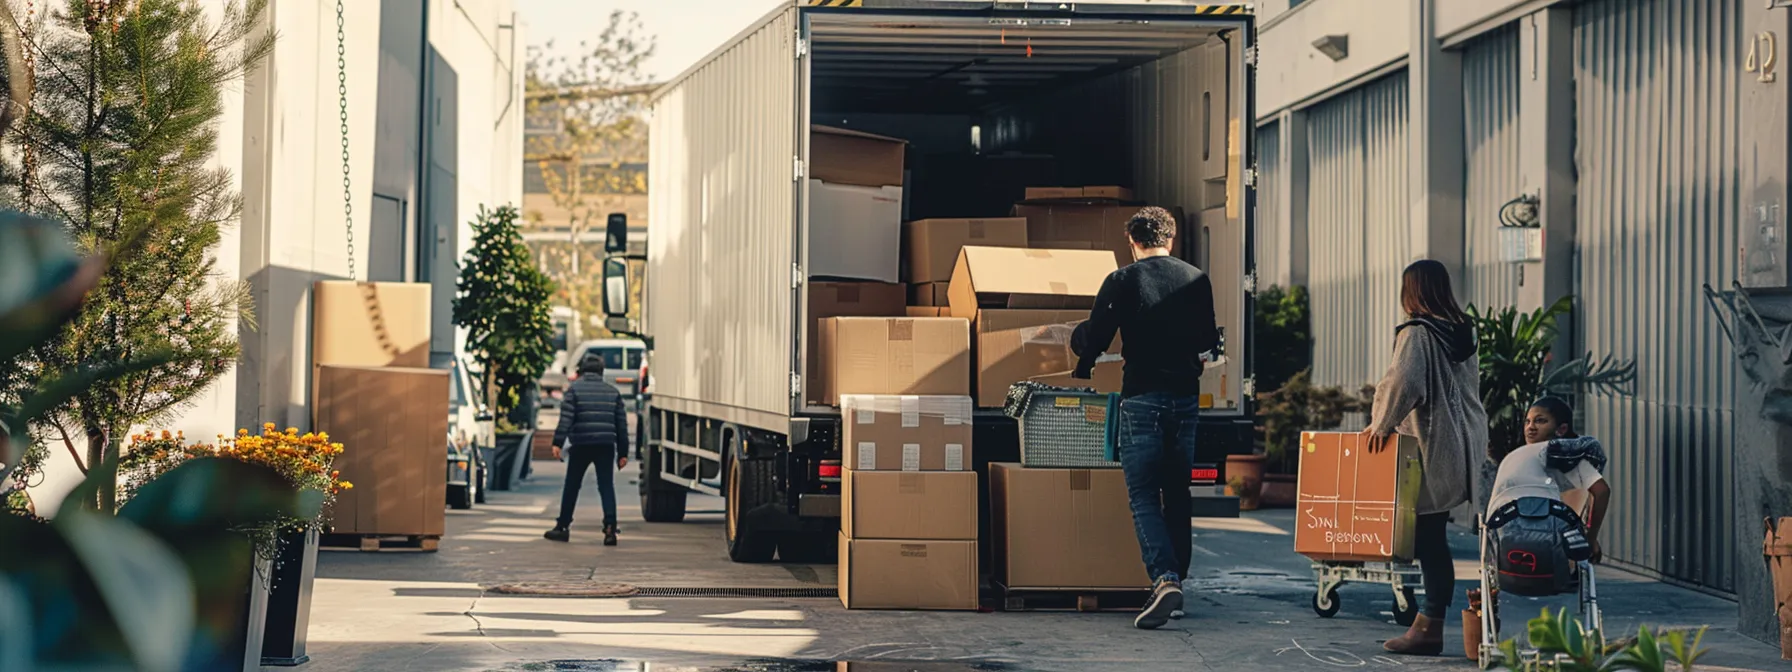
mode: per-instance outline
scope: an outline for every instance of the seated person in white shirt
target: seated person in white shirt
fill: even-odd
[[[1610,501],[1610,488],[1600,473],[1605,464],[1605,455],[1596,438],[1577,436],[1572,429],[1572,411],[1568,404],[1556,398],[1546,397],[1535,402],[1528,411],[1525,423],[1525,445],[1493,457],[1499,466],[1487,512],[1490,515],[1506,504],[1522,497],[1543,497],[1561,501],[1580,514],[1587,527],[1586,534],[1592,549],[1591,562],[1598,563],[1603,559],[1598,534]]]

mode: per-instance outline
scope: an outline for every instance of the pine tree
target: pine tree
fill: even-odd
[[[74,451],[74,436],[87,438],[86,471],[117,457],[116,448],[131,426],[167,417],[212,384],[238,358],[237,323],[249,319],[250,297],[244,284],[219,276],[213,252],[223,228],[235,222],[241,207],[228,170],[207,165],[218,148],[216,124],[223,111],[221,93],[271,50],[273,35],[258,26],[268,1],[230,2],[215,24],[190,0],[70,0],[26,39],[34,69],[35,92],[26,118],[8,139],[18,160],[8,168],[9,196],[20,209],[58,220],[83,251],[119,250],[78,315],[60,337],[33,349],[9,386],[39,386],[57,373],[93,363],[132,360],[148,352],[166,352],[167,364],[93,385],[48,416],[46,430]],[[100,506],[111,509],[110,487],[101,487]]]
[[[486,375],[488,400],[500,419],[520,404],[524,392],[541,376],[553,355],[553,326],[550,303],[555,286],[539,269],[517,226],[518,210],[508,205],[490,211],[482,206],[473,225],[476,238],[461,267],[453,309],[455,324],[468,329],[468,346]]]

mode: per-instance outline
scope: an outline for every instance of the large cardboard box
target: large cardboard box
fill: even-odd
[[[972,401],[968,396],[861,395],[845,394],[840,397],[843,429],[842,446],[843,464],[847,469],[889,471],[971,471]]]
[[[1116,469],[1031,469],[1007,463],[990,465],[990,501],[996,578],[1009,588],[1147,589],[1151,584],[1136,535],[1123,473]]]
[[[1092,381],[1070,379],[1077,359],[1068,346],[1075,325],[1087,320],[1088,310],[1027,310],[985,309],[980,311],[974,325],[976,372],[976,402],[979,407],[1001,407],[1013,383],[1030,380],[1065,387],[1092,387],[1101,392],[1120,392],[1123,364],[1119,359],[1122,344],[1118,334],[1095,369]]]
[[[949,306],[949,282],[930,282],[921,284],[914,284],[909,286],[909,304],[913,306],[928,307],[944,307]]]
[[[867,280],[895,283],[900,279],[900,251],[903,195],[900,187],[871,187],[833,184],[811,179],[810,184],[809,242],[810,246],[808,275],[812,278]]]
[[[1125,266],[1133,262],[1127,223],[1142,207],[1136,205],[1073,203],[1025,202],[1015,205],[1012,214],[1028,219],[1028,246],[1039,249],[1107,250],[1113,253],[1117,266]],[[1181,255],[1183,246],[1182,224],[1179,220],[1178,233],[1171,247],[1173,254]]]
[[[891,540],[851,539],[843,531],[839,538],[838,593],[844,607],[854,609],[974,610],[979,609],[977,541],[952,540]]]
[[[805,363],[806,399],[811,404],[825,403],[823,386],[817,383],[823,376],[822,357],[819,345],[821,320],[834,317],[903,317],[906,313],[907,290],[903,285],[873,282],[819,282],[808,283],[808,322],[806,326],[807,359]]]
[[[977,512],[979,490],[978,475],[971,471],[945,472],[860,471],[848,468],[844,473],[841,530],[850,539],[951,540],[977,541]]]
[[[876,318],[842,317],[822,320],[818,346],[822,361],[821,379],[823,404],[837,405],[842,394],[939,395],[967,395],[970,387],[969,321],[956,318]]]
[[[345,446],[334,467],[356,487],[338,494],[333,510],[332,526],[335,533],[373,535],[442,535],[444,531],[446,440],[450,380],[447,370],[434,369],[318,366],[316,380],[315,428]]]
[[[904,229],[905,282],[917,284],[950,281],[960,249],[967,245],[1027,248],[1027,219],[1017,217],[988,219],[931,219],[909,222]]]
[[[975,318],[981,308],[1069,310],[1089,310],[1106,277],[1118,267],[1106,254],[1088,251],[1026,249],[968,246],[961,250],[948,291],[950,313],[956,317]]]
[[[1361,434],[1352,432],[1306,432],[1301,435],[1297,499],[1295,551],[1315,560],[1352,561],[1406,561],[1412,559],[1417,499],[1423,476],[1417,438],[1397,434],[1386,451],[1369,452]]]
[[[811,132],[809,177],[833,184],[878,187],[903,185],[904,163],[906,144],[904,140],[844,129],[815,125]]]
[[[1792,517],[1782,517],[1776,520],[1769,517],[1765,519],[1766,531],[1763,548],[1764,558],[1767,562],[1773,595],[1774,610],[1778,620],[1782,658],[1786,660],[1792,660]]]
[[[312,365],[429,368],[432,286],[426,283],[320,281],[313,284],[312,339]]]

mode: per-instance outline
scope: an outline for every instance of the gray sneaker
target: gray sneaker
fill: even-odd
[[[1135,621],[1135,627],[1148,630],[1158,629],[1165,625],[1183,605],[1183,595],[1180,583],[1166,580],[1158,583],[1149,602],[1141,611]]]

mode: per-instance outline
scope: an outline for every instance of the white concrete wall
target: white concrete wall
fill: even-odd
[[[1411,49],[1411,0],[1308,0],[1290,8],[1290,0],[1269,0],[1258,3],[1260,61],[1256,112],[1260,122],[1267,121],[1286,108],[1331,93],[1355,79],[1407,57]],[[1457,34],[1520,6],[1540,4],[1538,0],[1437,0],[1435,35],[1442,37]],[[1336,63],[1313,47],[1313,42],[1327,35],[1348,35],[1348,56]]]

